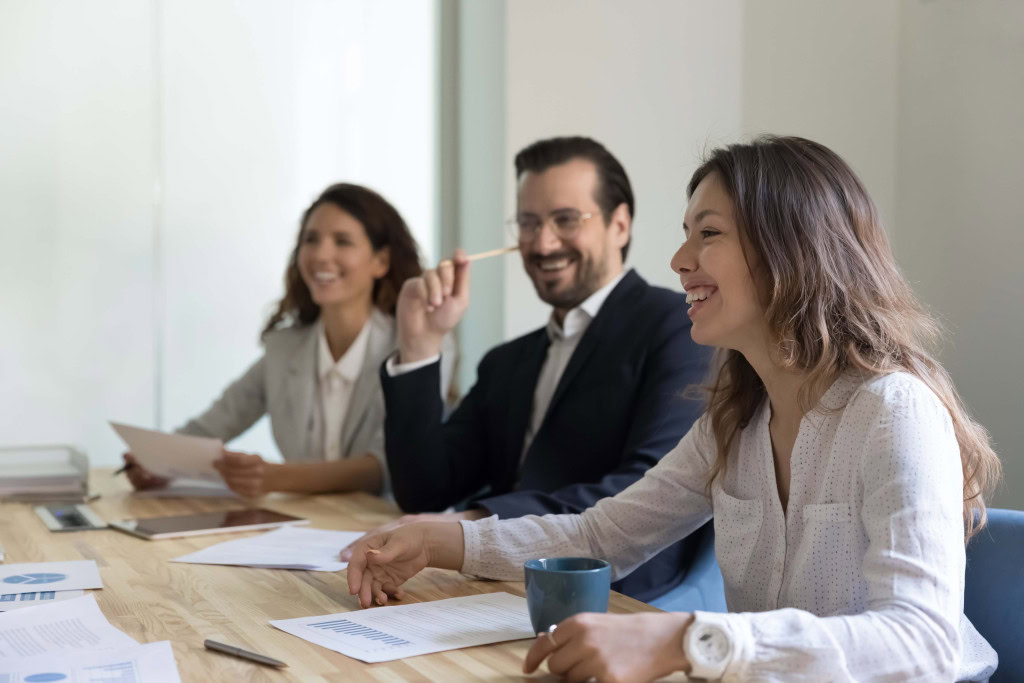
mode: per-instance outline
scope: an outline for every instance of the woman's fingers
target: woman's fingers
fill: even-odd
[[[558,649],[560,645],[554,638],[554,632],[550,631],[546,631],[539,634],[528,652],[524,662],[523,671],[528,674],[533,672],[547,657]]]

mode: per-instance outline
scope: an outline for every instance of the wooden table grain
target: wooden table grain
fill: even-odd
[[[345,573],[317,572],[174,563],[167,560],[227,540],[244,537],[255,532],[148,541],[113,530],[50,533],[27,503],[4,503],[0,505],[0,540],[6,548],[6,563],[92,559],[99,565],[104,588],[92,594],[111,623],[141,643],[170,640],[183,681],[301,681],[306,682],[375,681],[554,680],[550,675],[523,676],[521,664],[532,640],[522,640],[450,651],[369,665],[272,628],[268,621],[357,610],[357,600],[348,594]],[[310,519],[310,527],[343,530],[367,530],[396,517],[400,513],[392,503],[364,494],[297,496],[274,494],[260,502],[264,507]],[[89,505],[106,520],[216,511],[241,507],[240,501],[208,498],[143,498],[133,495],[123,477],[112,478],[110,469],[93,471],[90,488],[102,497]],[[473,580],[454,571],[428,569],[407,583],[404,604],[499,591],[525,596],[523,583]],[[206,650],[202,642],[209,637],[286,661],[288,669],[274,670]],[[608,611],[619,613],[658,611],[649,605],[613,592]]]

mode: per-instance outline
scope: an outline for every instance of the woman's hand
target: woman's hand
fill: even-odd
[[[228,488],[241,496],[248,498],[259,497],[268,491],[267,473],[268,465],[259,455],[230,451],[224,448],[221,458],[212,463],[222,477]]]
[[[621,615],[585,613],[563,620],[551,633],[542,633],[536,640],[527,655],[523,669],[526,674],[532,673],[547,658],[549,671],[570,681],[594,680],[600,683],[611,683],[651,681],[680,670],[689,672],[690,668],[682,649],[683,635],[694,617],[688,613],[649,613]]]
[[[342,549],[339,555],[340,561],[347,561],[351,558],[353,549],[359,541],[381,535],[407,525],[423,522],[450,522],[464,520],[474,521],[486,517],[489,513],[482,509],[474,509],[461,512],[443,513],[408,514],[367,532],[365,536],[358,539]]]
[[[131,453],[124,453],[123,456],[124,461],[127,466],[125,473],[132,486],[137,490],[144,490],[165,487],[169,482],[168,478],[156,475],[147,470],[140,465]]]
[[[399,599],[403,596],[400,586],[427,566],[461,570],[464,546],[461,525],[450,522],[408,524],[392,531],[365,537],[354,543],[347,571],[347,578],[350,595],[359,595],[360,605],[365,608],[374,604],[385,605],[390,597]]]

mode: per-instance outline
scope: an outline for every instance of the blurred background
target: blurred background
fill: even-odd
[[[91,0],[0,0],[0,445],[72,443],[86,451],[95,465],[113,465],[123,449],[106,420],[170,430],[203,409],[259,356],[258,334],[277,297],[301,213],[326,185],[342,179],[374,187],[400,209],[420,243],[425,263],[434,263],[458,244],[472,252],[502,246],[502,221],[514,212],[513,154],[534,139],[567,133],[593,136],[619,156],[632,180],[638,203],[629,263],[648,280],[679,289],[667,260],[680,242],[685,183],[707,148],[764,132],[801,135],[827,144],[853,164],[881,210],[900,263],[918,293],[948,331],[941,355],[972,412],[991,431],[1007,472],[994,504],[1024,509],[1024,200],[1024,2],[1013,0],[454,0]],[[544,323],[546,314],[515,256],[474,265],[471,311],[460,328],[462,387],[469,387],[485,349]],[[263,422],[235,443],[271,459],[279,457]]]

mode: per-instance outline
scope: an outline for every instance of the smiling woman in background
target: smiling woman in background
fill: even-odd
[[[523,561],[539,557],[580,556],[606,558],[615,581],[713,517],[729,613],[583,614],[569,618],[534,642],[523,669],[529,674],[546,658],[551,671],[575,681],[645,681],[682,670],[698,678],[769,681],[925,681],[986,680],[995,668],[996,655],[963,614],[966,539],[985,523],[983,494],[999,479],[1000,467],[984,429],[969,417],[948,375],[927,349],[936,331],[897,268],[875,208],[854,171],[830,149],[801,138],[768,138],[716,150],[691,178],[684,224],[685,240],[670,262],[688,294],[693,340],[722,349],[706,412],[676,447],[632,486],[580,514],[415,524],[359,540],[352,553],[347,582],[364,607],[397,595],[403,582],[427,564],[500,580],[523,580]]]
[[[270,491],[312,492],[351,491],[385,492],[388,488],[383,436],[384,403],[378,374],[382,362],[396,347],[394,312],[397,296],[405,279],[422,273],[415,242],[399,212],[374,191],[354,184],[337,184],[327,188],[303,215],[297,240],[285,274],[285,293],[262,333],[265,354],[204,413],[190,421],[177,432],[229,441],[244,432],[265,414],[269,414],[273,435],[285,464],[266,463],[259,455],[226,450],[215,464],[228,486],[239,495],[254,497]],[[168,481],[145,470],[127,453],[128,477],[137,489],[165,486]],[[451,353],[441,376],[450,378]]]

